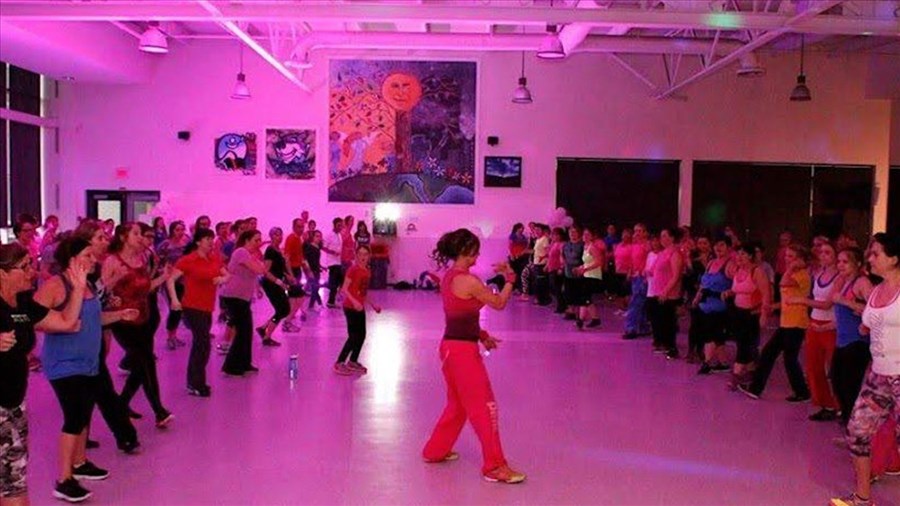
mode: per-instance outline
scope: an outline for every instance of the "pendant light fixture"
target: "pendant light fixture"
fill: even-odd
[[[806,77],[804,71],[805,35],[801,35],[800,72],[797,77],[797,82],[790,96],[790,101],[799,102],[811,101],[811,94],[809,89],[806,84]]]
[[[565,50],[557,32],[555,25],[548,25],[547,30],[547,34],[544,38],[538,50],[537,55],[539,58],[557,60],[566,58]]]
[[[153,54],[165,54],[169,52],[166,36],[159,27],[159,23],[155,21],[151,21],[146,29],[141,35],[139,41],[139,48],[141,51]]]
[[[231,98],[237,100],[243,100],[251,98],[251,95],[248,87],[246,83],[246,77],[243,71],[243,44],[241,41],[239,48],[239,59],[240,63],[239,72],[237,75],[237,79],[234,86]]]
[[[533,101],[531,93],[527,86],[527,80],[525,76],[525,71],[524,67],[525,63],[525,52],[522,50],[521,59],[521,73],[518,81],[518,85],[513,94],[512,102],[516,104],[531,104]]]

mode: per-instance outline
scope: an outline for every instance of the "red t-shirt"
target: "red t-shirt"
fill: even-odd
[[[290,268],[295,269],[302,267],[304,259],[302,239],[292,232],[287,238],[285,242],[284,251],[286,257]]]
[[[341,247],[341,261],[345,263],[348,262],[352,262],[355,258],[355,251],[356,245],[355,240],[350,231],[351,230],[344,228],[341,233],[341,238],[342,242]]]
[[[356,300],[364,305],[371,275],[369,269],[353,264],[348,270],[346,274],[346,278],[349,282],[348,291]],[[344,308],[354,309],[352,304],[348,297],[344,299]]]
[[[205,258],[201,257],[197,251],[183,257],[177,261],[175,268],[184,273],[185,294],[182,298],[182,307],[207,312],[212,312],[215,306],[216,292],[216,287],[213,280],[221,275],[222,261],[215,255]]]

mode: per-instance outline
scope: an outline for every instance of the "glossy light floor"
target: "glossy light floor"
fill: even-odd
[[[365,378],[338,377],[330,368],[345,338],[345,321],[339,309],[312,313],[300,334],[276,335],[285,345],[274,350],[254,344],[254,359],[261,373],[243,378],[224,377],[219,371],[222,357],[214,354],[209,367],[213,396],[207,400],[188,396],[183,388],[188,348],[166,351],[160,331],[157,345],[164,404],[177,415],[169,430],[155,430],[149,416],[137,422],[143,445],[141,454],[129,457],[115,451],[113,440],[99,416],[95,416],[94,435],[103,445],[89,456],[113,473],[108,481],[86,484],[94,493],[91,504],[127,505],[276,504],[395,504],[824,505],[835,492],[845,492],[853,484],[848,454],[830,441],[840,433],[836,424],[807,422],[808,405],[790,405],[783,401],[788,389],[780,365],[762,401],[753,401],[725,389],[726,376],[697,377],[694,366],[652,355],[649,340],[621,341],[621,318],[605,313],[603,328],[580,332],[545,309],[517,300],[503,312],[484,311],[483,326],[504,340],[500,349],[485,359],[500,407],[500,431],[510,464],[528,474],[526,483],[511,486],[487,483],[480,478],[481,452],[472,429],[465,428],[457,446],[461,460],[441,465],[425,465],[420,458],[421,449],[444,405],[445,389],[436,352],[443,324],[439,298],[434,292],[371,292],[385,308],[382,315],[368,314],[369,334],[361,359],[371,370]],[[31,495],[33,504],[51,504],[60,411],[44,377],[33,374],[29,399],[31,429]],[[883,505],[900,505],[900,478],[876,484],[875,497]],[[286,375],[289,354],[300,355],[300,378],[293,386]],[[271,313],[265,300],[253,304],[258,321]],[[140,392],[132,407],[148,416],[151,412]]]

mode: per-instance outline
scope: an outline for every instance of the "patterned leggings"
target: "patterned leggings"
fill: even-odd
[[[865,382],[854,406],[847,430],[849,447],[853,455],[861,457],[870,456],[872,447],[872,439],[890,415],[900,424],[900,376],[886,376],[877,374],[869,370]],[[898,425],[896,437],[900,444],[900,425]]]

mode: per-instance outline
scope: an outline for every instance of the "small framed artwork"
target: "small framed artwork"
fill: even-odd
[[[513,156],[485,156],[484,187],[498,187],[517,188],[521,187],[522,158]]]

